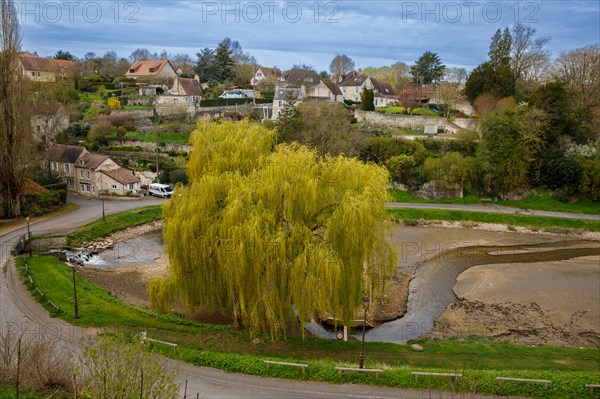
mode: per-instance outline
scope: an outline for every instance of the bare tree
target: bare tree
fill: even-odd
[[[2,22],[0,33],[0,151],[0,182],[7,196],[8,212],[8,218],[21,216],[20,197],[31,169],[28,164],[32,159],[33,150],[31,129],[24,76],[19,66],[19,56],[21,49],[21,38],[20,29],[14,4],[12,0],[0,0],[0,18]]]
[[[538,82],[544,75],[550,64],[550,52],[544,49],[544,45],[550,41],[550,37],[535,37],[536,30],[533,26],[525,24],[521,22],[517,22],[512,29],[511,61],[511,67],[515,76],[518,85],[527,82]]]
[[[450,109],[458,103],[462,101],[467,101],[462,92],[460,83],[456,82],[443,82],[438,85],[438,97],[447,108],[446,117],[450,116],[449,115]]]
[[[355,67],[355,63],[352,59],[345,55],[341,55],[337,54],[333,59],[330,64],[329,68],[333,79],[336,79],[353,71]]]
[[[460,85],[462,85],[466,82],[468,74],[466,69],[461,67],[451,67],[446,70],[446,74],[445,79],[448,82],[457,83]]]
[[[31,121],[33,137],[38,144],[39,151],[43,153],[48,175],[51,175],[50,163],[48,158],[49,150],[56,142],[57,135],[67,129],[69,125],[69,116],[66,109],[55,97],[52,91],[53,88],[51,84],[38,85],[39,90],[37,90],[33,99]]]
[[[577,105],[584,109],[597,108],[600,104],[600,45],[596,44],[573,50],[561,55],[557,60],[555,64],[554,77],[558,80],[565,82],[578,101]]]

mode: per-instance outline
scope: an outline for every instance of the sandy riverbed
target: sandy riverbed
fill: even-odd
[[[563,261],[521,264],[498,264],[472,267],[458,277],[454,290],[458,300],[448,307],[436,322],[435,335],[441,336],[474,335],[484,336],[507,337],[515,342],[532,345],[539,344],[600,347],[600,256],[587,256]]]
[[[586,346],[600,346],[600,288],[595,284],[600,284],[600,259],[595,257],[542,264],[502,264],[473,267],[459,276],[455,290],[458,299],[437,320],[434,334],[439,336],[464,335],[466,325],[478,335],[492,335],[523,343]],[[385,298],[377,298],[370,313],[375,319],[383,321],[396,319],[406,312],[409,283],[422,263],[434,259],[442,264],[454,261],[444,256],[447,252],[460,247],[525,245],[560,242],[570,238],[564,236],[496,229],[479,230],[471,228],[456,228],[395,226],[391,239],[401,250],[401,259],[394,279],[387,287]],[[84,276],[124,300],[138,306],[148,306],[147,286],[150,280],[166,272],[167,260],[163,257],[151,264],[107,270],[87,269],[81,272]],[[140,226],[119,233],[110,239],[117,242],[148,232],[148,227]],[[516,323],[524,327],[518,330],[511,328]],[[521,253],[517,250],[515,256]]]

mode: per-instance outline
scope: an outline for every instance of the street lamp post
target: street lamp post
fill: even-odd
[[[28,215],[25,220],[26,220],[27,224],[28,238],[28,246],[29,256],[31,259],[32,255],[31,238],[30,223],[30,218]]]
[[[368,309],[370,305],[370,301],[368,297],[364,295],[362,302],[364,313],[363,327],[361,345],[361,351],[360,355],[359,368],[362,369],[364,368],[364,348],[365,332],[367,319],[367,315]]]

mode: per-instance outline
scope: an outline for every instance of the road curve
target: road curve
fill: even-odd
[[[524,209],[510,207],[491,204],[448,204],[426,203],[401,203],[394,202],[385,204],[388,209],[426,209],[449,210],[469,211],[473,212],[511,214],[563,218],[585,220],[600,221],[600,215],[584,214],[564,212],[557,212],[536,210]]]
[[[452,398],[457,396],[450,393],[407,390],[392,388],[348,384],[334,385],[325,383],[268,378],[232,373],[226,373],[221,370],[195,366],[190,364],[168,360],[171,366],[179,370],[182,382],[187,381],[187,397],[198,397],[215,399],[226,398],[240,399],[245,398],[363,398],[386,398],[421,399],[433,397],[440,398]],[[59,319],[52,319],[42,307],[34,301],[18,277],[10,255],[10,250],[20,236],[26,233],[26,228],[21,228],[0,237],[0,264],[8,265],[6,273],[0,276],[0,328],[9,328],[17,332],[42,335],[70,351],[79,351],[79,341],[94,334],[95,330],[72,326]],[[72,212],[32,224],[31,229],[33,233],[40,234],[68,231],[100,218],[102,214],[101,202],[72,196],[69,201],[78,205],[79,209]],[[153,198],[146,198],[140,201],[114,202],[105,202],[106,215],[143,206],[162,203],[164,201]],[[469,396],[474,398],[481,396]]]

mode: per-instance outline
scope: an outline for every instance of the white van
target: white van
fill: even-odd
[[[154,183],[149,185],[148,190],[148,194],[163,198],[169,198],[173,195],[173,190],[170,186],[165,184]]]

